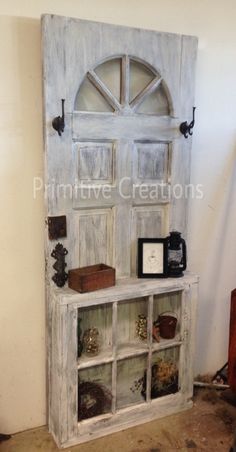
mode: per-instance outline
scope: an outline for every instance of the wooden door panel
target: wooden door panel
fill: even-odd
[[[101,263],[111,265],[113,260],[113,213],[112,209],[96,209],[92,210],[82,210],[74,214],[72,220],[72,226],[70,230],[71,240],[73,240],[74,246],[71,250],[72,257],[72,261],[71,263],[73,267],[81,267]]]
[[[97,140],[103,140],[105,136],[107,140],[120,139],[135,140],[170,141],[180,137],[179,124],[179,120],[169,117],[160,117],[148,115],[127,115],[117,116],[113,114],[105,113],[92,113],[73,112],[73,139],[76,140],[90,139]]]
[[[178,116],[179,106],[179,77],[181,68],[182,36],[169,33],[163,33],[107,24],[50,15],[45,15],[42,22],[43,30],[43,46],[47,51],[47,57],[44,63],[44,72],[47,80],[54,81],[47,87],[47,93],[50,97],[51,108],[49,108],[46,113],[49,119],[50,111],[58,95],[67,99],[67,111],[73,112],[76,94],[88,70],[96,67],[102,62],[116,56],[131,55],[138,61],[144,61],[159,72],[165,81],[171,94],[174,111]],[[190,42],[190,46],[197,40],[193,37],[186,37]],[[57,113],[56,105],[53,112]],[[62,45],[56,45],[59,41]]]
[[[165,237],[168,232],[168,208],[167,204],[162,206],[149,206],[135,207],[132,209],[132,213],[131,238],[132,238],[131,251],[132,252],[131,259],[132,274],[135,275],[137,274],[137,246],[136,246],[138,238],[150,238]]]
[[[78,182],[86,185],[86,183],[90,185],[93,184],[113,184],[113,168],[114,164],[113,153],[113,147],[112,143],[102,143],[84,142],[82,143],[78,143],[77,150],[77,168]]]
[[[146,185],[161,183],[165,184],[170,183],[171,169],[171,147],[170,143],[156,142],[135,142],[134,146],[133,161],[133,180],[135,184],[148,184]]]
[[[172,189],[175,184],[185,185],[189,180],[189,174],[191,139],[185,140],[179,132],[180,122],[191,119],[194,94],[194,69],[196,57],[197,40],[193,37],[143,30],[49,15],[45,15],[42,21],[44,57],[44,90],[45,118],[44,122],[46,155],[46,181],[49,185],[52,181],[55,187],[62,185],[72,189],[72,196],[64,196],[65,190],[60,193],[49,190],[47,194],[47,210],[49,215],[67,214],[69,233],[66,242],[69,252],[68,261],[76,266],[101,260],[113,263],[120,276],[128,276],[131,265],[134,271],[135,249],[136,239],[140,234],[158,236],[168,233],[170,228],[179,229],[186,236],[187,225],[186,221],[187,199],[183,197],[177,199],[172,196]],[[161,195],[154,199],[144,199],[138,188],[143,184],[151,186],[152,182],[164,184]],[[52,126],[52,119],[61,113],[61,98],[65,98],[65,129],[60,138]],[[157,217],[159,211],[170,213]],[[103,191],[106,186],[110,190],[109,194]],[[48,243],[48,256],[50,260],[50,247]],[[79,186],[84,184],[85,192]],[[84,248],[89,244],[89,252]],[[89,193],[90,186],[95,189]]]

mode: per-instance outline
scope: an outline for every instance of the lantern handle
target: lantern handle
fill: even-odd
[[[182,271],[186,270],[187,264],[187,254],[186,243],[184,239],[182,237],[181,239],[183,250],[183,262],[184,262],[183,266]]]

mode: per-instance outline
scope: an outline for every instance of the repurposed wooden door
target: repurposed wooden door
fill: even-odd
[[[68,252],[66,257],[68,269],[99,263],[109,264],[116,268],[117,278],[124,278],[113,287],[85,294],[80,294],[65,287],[58,289],[52,280],[53,264],[51,253],[57,242],[46,235],[48,314],[48,344],[49,428],[60,447],[71,446],[78,443],[190,407],[193,383],[193,370],[194,317],[198,279],[192,276],[177,279],[145,280],[127,277],[136,275],[136,259],[137,237],[152,238],[166,236],[171,229],[178,229],[186,239],[187,225],[187,187],[189,180],[191,137],[185,139],[178,128],[182,122],[191,120],[193,103],[194,71],[197,43],[196,38],[46,15],[42,21],[44,76],[44,114],[47,209],[47,216],[67,216],[67,236],[59,239]],[[80,401],[84,398],[81,386],[85,383],[101,384],[109,395],[109,406],[84,417]],[[175,375],[175,384],[169,395],[152,395],[152,370],[157,362],[172,362]],[[174,338],[153,341],[153,324],[161,313],[172,309],[176,315],[178,326]],[[93,327],[100,334],[100,349],[98,355],[88,357],[85,348],[79,353],[81,337]],[[65,100],[65,127],[60,136],[52,126],[53,119],[61,114],[61,99]],[[137,337],[137,318],[147,319],[144,341]],[[145,379],[145,392],[132,391],[132,387],[141,378]],[[88,404],[95,402],[96,396],[88,399]]]
[[[163,237],[172,229],[177,229],[186,237],[187,200],[185,187],[189,182],[189,174],[191,139],[185,139],[179,130],[180,122],[191,120],[194,88],[194,69],[196,56],[197,40],[193,37],[144,30],[55,16],[45,15],[43,21],[45,129],[47,204],[47,215],[67,215],[67,238],[62,241],[68,250],[68,269],[102,262],[114,266],[118,277],[126,277],[136,274],[136,246],[138,237]],[[52,128],[52,119],[61,114],[61,99],[65,99],[65,129],[61,136]],[[56,242],[48,242],[46,249],[49,257]]]

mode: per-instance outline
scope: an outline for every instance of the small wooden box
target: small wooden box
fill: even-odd
[[[115,269],[111,267],[101,263],[101,264],[94,265],[75,269],[69,270],[68,275],[68,284],[70,288],[81,293],[88,292],[110,287],[115,285]]]

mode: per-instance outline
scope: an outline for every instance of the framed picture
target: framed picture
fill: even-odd
[[[146,238],[138,238],[138,278],[160,278],[167,277],[167,269],[168,265],[167,254],[167,243],[166,239],[158,238]]]

